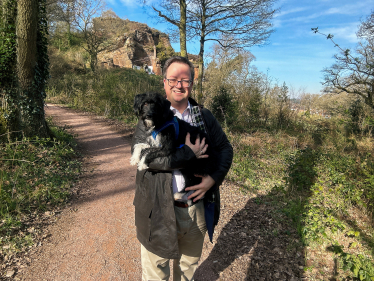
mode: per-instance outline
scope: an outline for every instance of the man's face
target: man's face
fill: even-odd
[[[183,86],[181,82],[174,86],[169,86],[168,80],[164,79],[164,87],[166,94],[167,98],[171,103],[172,106],[175,107],[183,105],[183,106],[188,104],[188,98],[192,90],[193,82],[190,83],[190,86],[187,87]],[[176,79],[177,81],[186,80],[191,80],[191,74],[189,66],[187,64],[175,62],[168,67],[166,75],[166,79]]]

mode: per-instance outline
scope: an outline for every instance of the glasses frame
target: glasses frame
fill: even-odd
[[[192,80],[184,80],[170,79],[164,78],[168,81],[168,85],[171,87],[176,87],[180,82],[181,86],[187,88],[191,86]],[[176,80],[177,83],[174,85],[170,85],[170,80]],[[188,86],[184,86],[182,82],[185,82],[183,81],[187,81],[189,82]]]

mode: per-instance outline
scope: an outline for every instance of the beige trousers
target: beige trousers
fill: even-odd
[[[201,201],[196,204],[188,208],[174,207],[176,217],[178,236],[178,242],[180,258],[173,261],[173,281],[187,281],[194,280],[193,276],[201,256],[205,233],[206,233],[206,225],[204,215],[204,203]],[[142,244],[141,247],[142,281],[169,280],[170,275],[169,260],[158,256],[146,250]]]

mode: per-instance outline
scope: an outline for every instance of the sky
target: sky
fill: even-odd
[[[275,8],[279,9],[272,21],[274,30],[265,46],[254,46],[248,50],[257,58],[252,64],[260,71],[268,74],[273,82],[281,85],[285,82],[287,86],[296,93],[303,93],[319,94],[323,88],[323,69],[332,65],[335,61],[333,57],[338,51],[331,41],[322,35],[313,33],[310,29],[317,27],[321,33],[334,35],[334,41],[344,49],[354,49],[358,41],[356,35],[360,22],[366,18],[374,9],[374,2],[370,0],[353,1],[349,0],[303,0],[277,0]],[[167,25],[160,23],[147,15],[145,8],[135,0],[107,0],[108,7],[112,9],[119,17],[133,21],[144,23],[163,32],[167,31]],[[187,52],[193,54],[199,54],[199,41],[187,43]],[[179,51],[179,43],[172,43],[174,50]],[[206,44],[205,49],[207,53],[212,44]]]

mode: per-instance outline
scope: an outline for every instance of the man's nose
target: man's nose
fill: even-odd
[[[177,85],[176,83],[175,87],[180,88],[184,87],[182,85],[182,81],[177,81]]]

